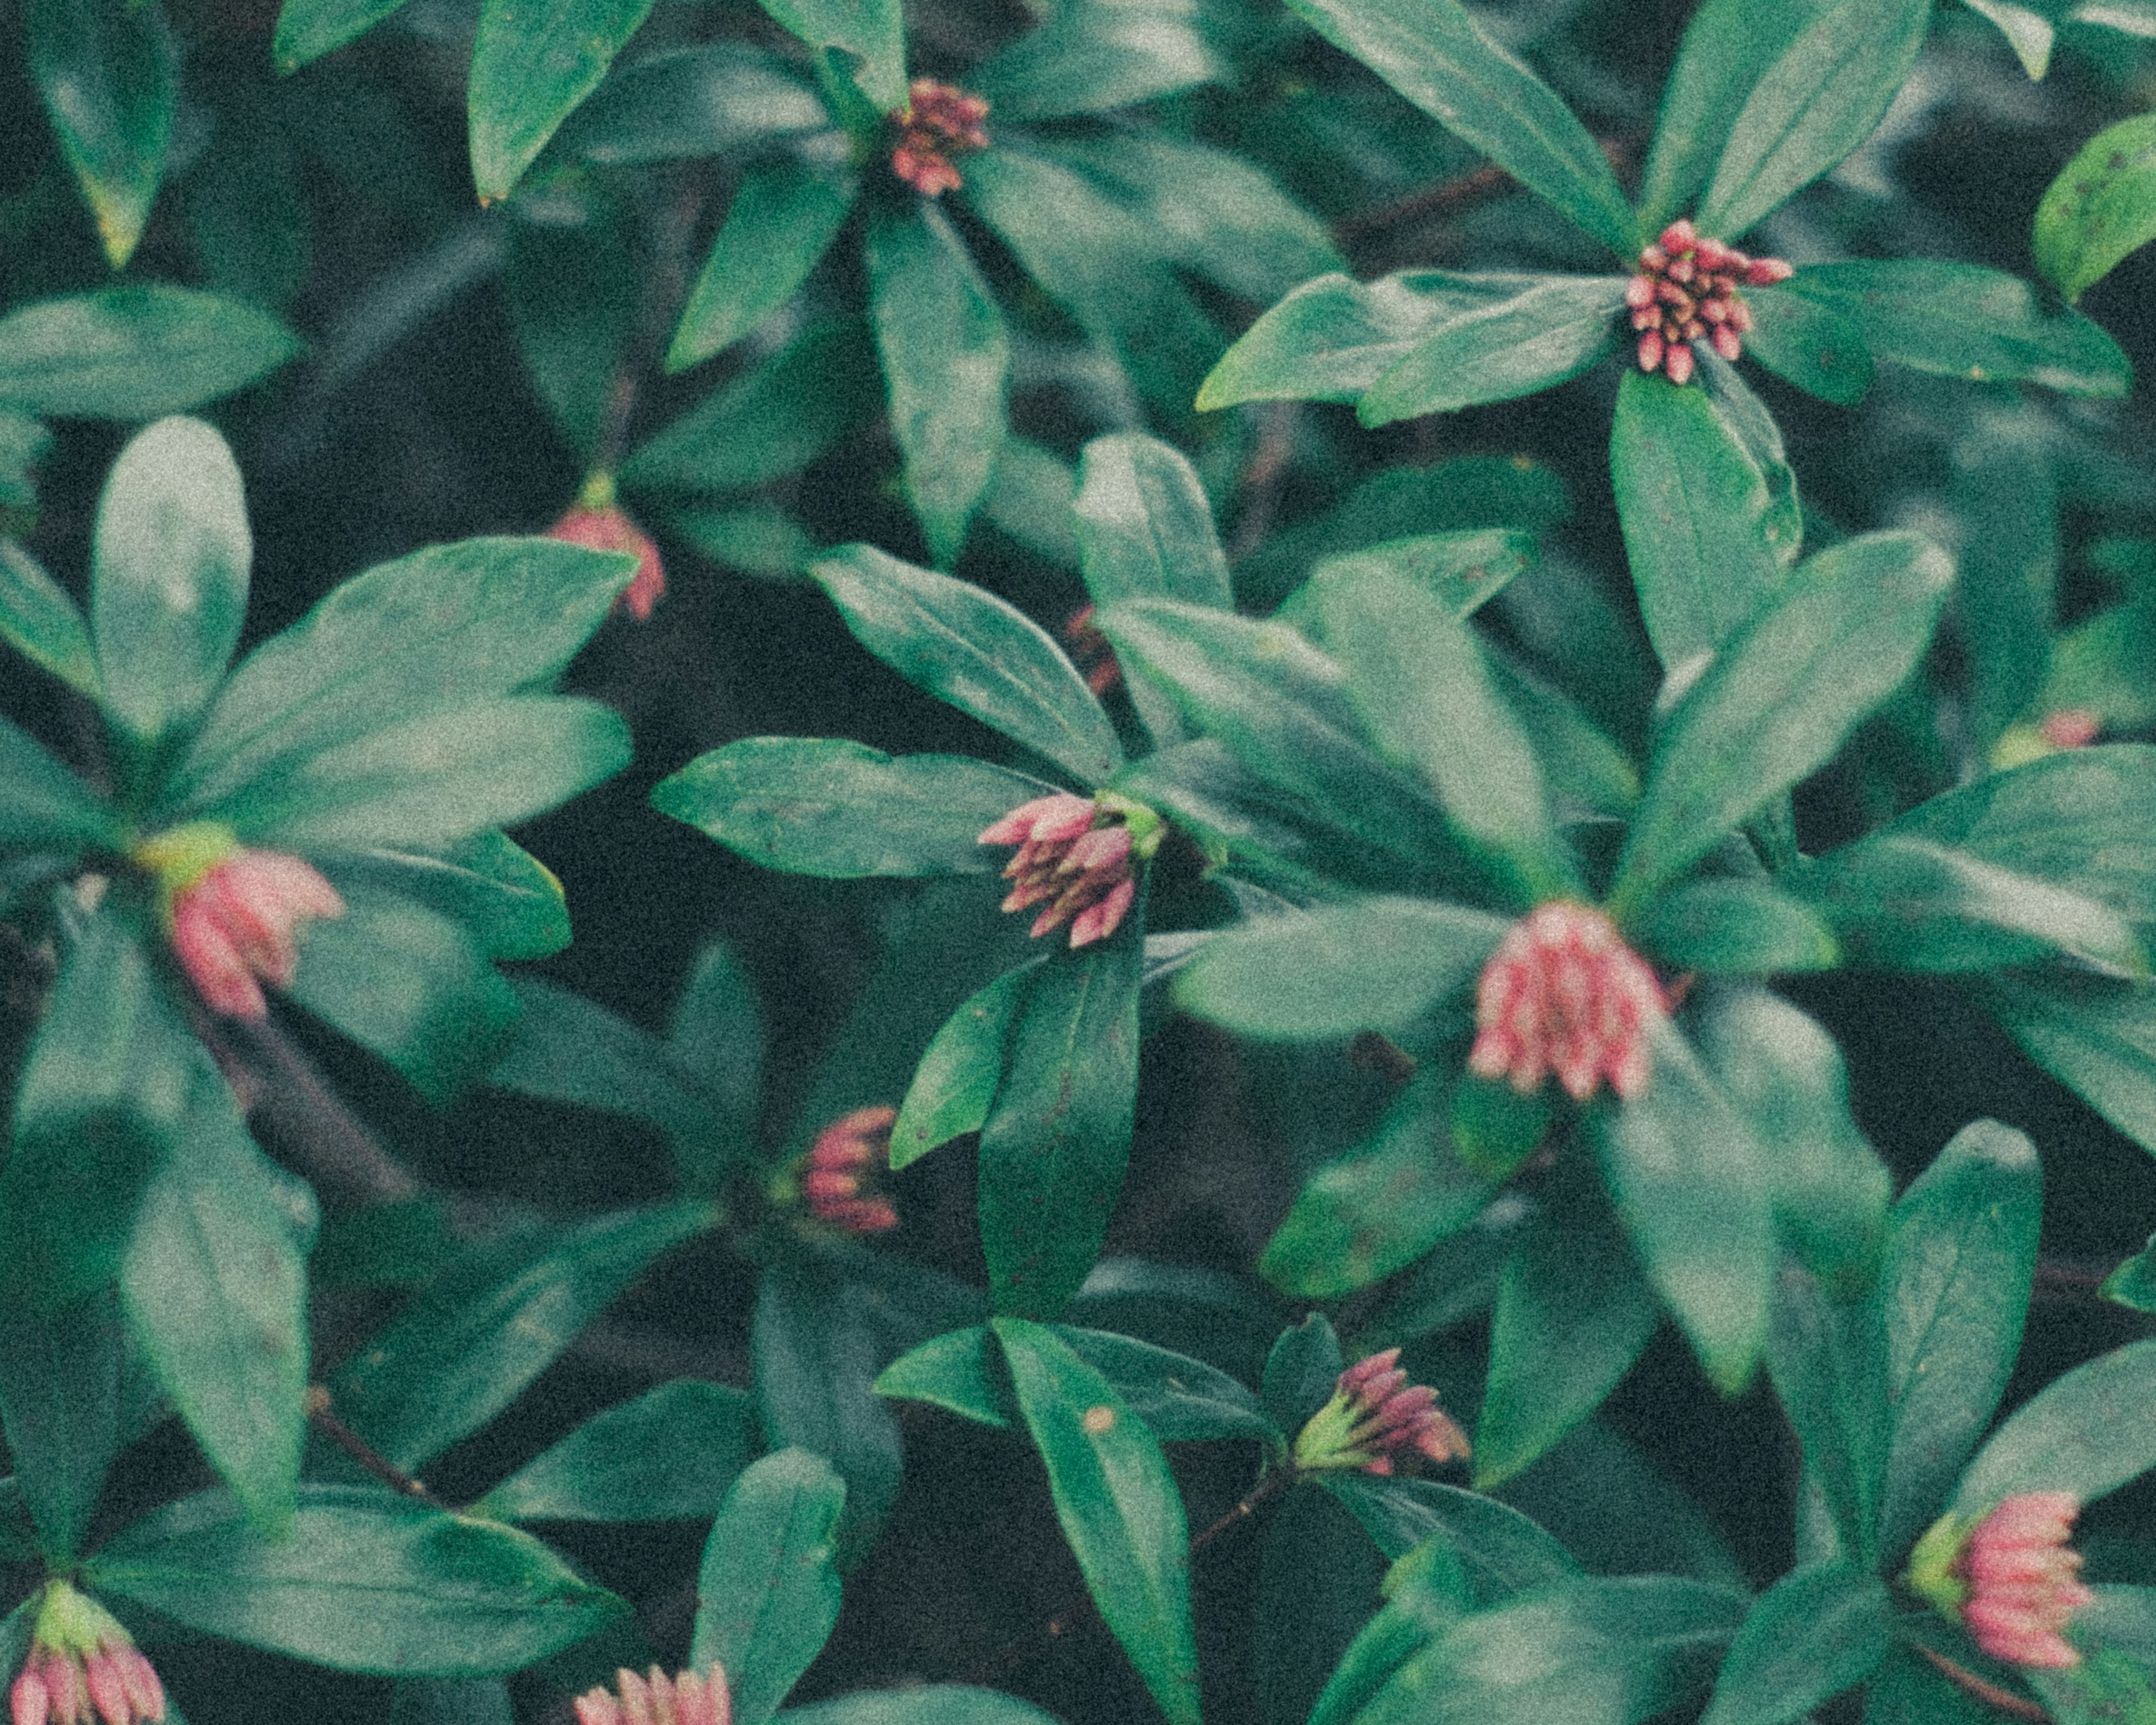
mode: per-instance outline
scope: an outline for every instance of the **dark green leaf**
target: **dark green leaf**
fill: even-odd
[[[87,624],[71,596],[14,540],[0,537],[0,639],[72,688],[95,701],[99,694],[99,672]]]
[[[840,610],[855,637],[865,649],[913,683],[1058,764],[1086,785],[1097,785],[1122,765],[1123,757],[1112,724],[1083,679],[1046,632],[1005,601],[966,582],[916,567],[867,546],[853,546],[818,563],[812,571]]]
[[[1008,1426],[1015,1414],[1007,1384],[991,1358],[990,1333],[985,1326],[976,1326],[942,1335],[920,1345],[886,1368],[875,1379],[873,1391],[880,1397],[927,1403],[974,1422],[1000,1428]]]
[[[336,1414],[397,1466],[413,1471],[484,1425],[504,1408],[662,1253],[711,1226],[714,1212],[701,1204],[610,1213],[582,1223],[515,1235],[475,1246],[330,1379]]]
[[[1397,1559],[1435,1535],[1446,1543],[1459,1558],[1480,1603],[1486,1604],[1519,1593],[1540,1590],[1578,1575],[1578,1566],[1562,1545],[1536,1522],[1494,1498],[1432,1481],[1336,1471],[1325,1473],[1317,1482],[1352,1510],[1385,1556]]]
[[[138,420],[188,410],[246,387],[298,355],[299,340],[274,316],[242,300],[171,285],[145,285],[32,302],[0,319],[0,403],[43,415]]]
[[[1379,1604],[1382,1567],[1364,1532],[1344,1508],[1322,1491],[1296,1491],[1281,1502],[1264,1532],[1251,1628],[1251,1671],[1266,1725],[1305,1725],[1328,1686],[1327,1678],[1347,1655]],[[1437,1564],[1458,1577],[1458,1564],[1433,1546]],[[1423,1590],[1409,1589],[1419,1601]]]
[[[1459,1557],[1443,1539],[1432,1539],[1392,1568],[1385,1578],[1386,1603],[1376,1616],[1370,1618],[1342,1655],[1313,1705],[1290,1725],[1348,1725],[1404,1662],[1472,1606],[1473,1596]],[[1317,1493],[1303,1493],[1290,1507],[1305,1500],[1323,1502]]]
[[[379,850],[346,854],[334,860],[338,878],[357,888],[377,886],[399,894],[457,922],[490,957],[501,959],[534,959],[552,956],[568,945],[570,932],[562,885],[543,865],[500,832],[489,830],[438,854]]]
[[[1760,974],[1829,969],[1839,963],[1841,951],[1834,932],[1806,904],[1763,880],[1720,877],[1686,880],[1656,896],[1629,929],[1650,950],[1673,968],[1728,974]]]
[[[125,267],[136,249],[164,174],[178,96],[179,48],[161,6],[151,0],[31,0],[24,9],[29,71],[62,150],[95,218],[107,259],[115,270]]]
[[[2072,303],[2125,258],[2156,235],[2156,117],[2143,114],[2108,126],[2091,139],[2047,188],[2035,213],[2032,245],[2038,269]]]
[[[290,1536],[273,1543],[252,1528],[230,1497],[215,1491],[178,1501],[136,1522],[101,1548],[85,1571],[89,1584],[158,1612],[195,1630],[342,1671],[401,1677],[489,1676],[517,1670],[581,1640],[627,1614],[622,1600],[578,1577],[541,1543],[518,1531],[365,1487],[305,1484]]]
[[[1907,78],[1924,40],[1931,12],[1929,0],[1837,0],[1794,37],[1749,90],[1732,123],[1700,208],[1697,223],[1703,233],[1733,241],[1806,185],[1831,169],[1872,134]]]
[[[2061,972],[1992,975],[1979,993],[1987,1009],[2040,1066],[2082,1096],[2102,1117],[2146,1147],[2156,1144],[2156,989],[2124,983]]]
[[[923,1053],[892,1129],[889,1163],[895,1172],[956,1137],[980,1131],[988,1117],[1001,1084],[1011,1023],[1030,986],[1031,968],[1010,970],[972,996],[951,1015]]]
[[[2115,1349],[2056,1378],[2009,1417],[1984,1445],[1963,1475],[1953,1506],[1954,1512],[1974,1520],[2008,1497],[2034,1491],[2065,1491],[2087,1502],[2119,1487],[2156,1465],[2156,1340],[2149,1339]]]
[[[476,1509],[502,1519],[625,1522],[702,1519],[717,1514],[727,1491],[761,1445],[753,1399],[743,1390],[699,1380],[681,1380],[660,1387],[593,1417],[487,1493]]]
[[[1457,618],[1465,619],[1534,563],[1537,550],[1531,535],[1507,530],[1484,529],[1426,535],[1397,540],[1322,560],[1275,614],[1276,620],[1291,623],[1322,648],[1333,648],[1324,623],[1333,589],[1353,588],[1375,572],[1416,585]]]
[[[969,521],[988,486],[1008,432],[1005,401],[1009,372],[1009,345],[1000,311],[965,245],[942,210],[926,206],[899,214],[873,211],[868,227],[867,260],[872,321],[889,396],[891,429],[902,454],[907,494],[936,562],[949,564],[963,545]]]
[[[1135,1338],[1102,1331],[1059,1325],[1049,1327],[1078,1358],[1111,1384],[1126,1407],[1161,1441],[1255,1440],[1275,1447],[1283,1443],[1283,1435],[1244,1384],[1206,1363]]]
[[[1299,1324],[1281,1332],[1268,1352],[1263,1366],[1262,1387],[1265,1409],[1281,1430],[1293,1435],[1336,1394],[1337,1380],[1346,1364],[1337,1332],[1323,1312],[1312,1312]]]
[[[125,848],[126,836],[116,812],[103,803],[85,783],[53,758],[34,739],[0,718],[0,845],[26,850],[51,849],[72,853],[93,846],[115,851]]]
[[[407,0],[285,0],[277,18],[272,44],[273,59],[279,72],[290,73],[352,40],[398,10]]]
[[[1625,278],[1528,277],[1518,291],[1434,322],[1360,397],[1358,422],[1374,428],[1409,418],[1536,393],[1581,373],[1615,347],[1617,316],[1625,305]]]
[[[895,757],[851,742],[754,737],[701,756],[661,783],[651,794],[654,806],[765,867],[829,878],[993,872],[1008,859],[1006,851],[981,846],[978,834],[1019,805],[1055,788],[965,757],[927,754]]]
[[[1853,539],[1810,558],[1790,575],[1774,601],[1721,649],[1671,715],[1620,863],[1612,903],[1628,907],[1690,865],[1728,832],[1832,757],[1851,730],[1906,678],[1925,649],[1952,580],[1953,563],[1938,547],[1915,534],[1894,532]]]
[[[108,715],[146,747],[189,725],[213,696],[239,638],[246,599],[252,547],[239,470],[221,436],[201,421],[176,417],[159,421],[129,442],[112,469],[100,502],[93,550],[90,624],[100,667],[102,702]]]
[[[899,0],[759,0],[772,18],[814,50],[837,48],[863,63],[854,72],[860,91],[880,112],[896,112],[907,105],[903,23]]]
[[[507,196],[565,118],[599,85],[613,59],[647,17],[653,0],[550,0],[536,9],[516,0],[483,0],[474,42],[467,95],[471,167],[481,203]]]
[[[565,122],[559,135],[562,146],[588,160],[614,167],[723,153],[775,136],[826,129],[832,122],[827,107],[787,62],[765,49],[733,39],[645,54],[613,69],[600,89]]]
[[[1725,1659],[1702,1725],[1787,1725],[1820,1703],[1868,1677],[1883,1663],[1889,1649],[1892,1599],[1878,1579],[1839,1560],[1800,1569],[1785,1576],[1751,1608]]]
[[[1563,102],[1519,61],[1490,41],[1457,0],[1431,0],[1423,5],[1394,0],[1354,5],[1348,0],[1294,0],[1293,9],[1337,46],[1362,60],[1406,97],[1610,249],[1628,259],[1638,246],[1636,223],[1605,155]]]
[[[1772,287],[1747,288],[1744,295],[1755,322],[1745,338],[1746,349],[1765,367],[1798,388],[1838,406],[1856,406],[1867,395],[1873,376],[1873,362],[1861,326],[1820,301]]]
[[[2132,1310],[2143,1312],[2156,1312],[2156,1237],[2143,1250],[2122,1262],[2104,1281],[2099,1290],[2102,1297]]]
[[[1185,1553],[1187,1532],[1181,1497],[1158,1444],[1129,1411],[1108,1381],[1079,1358],[1050,1331],[1022,1320],[999,1317],[993,1323],[1010,1367],[1017,1402],[1045,1464],[1059,1520],[1101,1613],[1173,1725],[1198,1725],[1198,1672]]]
[[[845,1485],[821,1457],[789,1448],[760,1460],[745,1471],[729,1491],[706,1543],[697,1584],[697,1609],[690,1656],[691,1669],[723,1666],[737,1725],[765,1725],[828,1639],[838,1620],[842,1588],[833,1565],[834,1533],[846,1496]]]
[[[787,1712],[788,1725],[1053,1725],[1052,1717],[1028,1703],[999,1692],[960,1685],[932,1685],[857,1692]]]
[[[560,184],[547,203],[546,221],[514,220],[509,224],[503,289],[523,371],[571,448],[585,461],[595,460],[617,408],[613,393],[631,341],[637,339],[642,279],[634,247],[632,213],[621,201],[599,185]]]
[[[1045,24],[1017,39],[977,67],[968,79],[968,86],[991,100],[998,119],[1036,120],[1096,112],[1154,98],[1218,78],[1220,70],[1200,26],[1201,7],[1193,0],[1070,0],[1049,13]]]
[[[51,452],[54,433],[36,417],[14,408],[0,407],[0,511],[29,512],[35,511],[37,498],[34,470]],[[4,566],[13,559],[28,557],[13,542],[0,537],[0,639],[12,639],[18,622],[8,615],[9,607],[18,597],[9,592],[13,573]]]
[[[678,372],[710,357],[752,331],[793,295],[828,249],[851,208],[857,183],[788,159],[744,175],[672,338],[665,359],[666,369]]]
[[[98,1506],[108,1469],[122,1444],[121,1400],[126,1336],[117,1300],[107,1291],[51,1315],[18,1308],[0,1330],[0,1415],[19,1489],[36,1527],[38,1549],[49,1565],[68,1565],[77,1558]]]
[[[2044,690],[2050,670],[2050,629],[2056,603],[2061,557],[2058,480],[2048,444],[2049,424],[2025,412],[1982,414],[1953,446],[1948,500],[1962,530],[1957,608],[1963,639],[1972,660],[1968,721],[1974,750],[1989,753],[2009,726],[2031,707]]]

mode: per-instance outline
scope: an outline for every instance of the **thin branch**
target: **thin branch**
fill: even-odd
[[[2056,1725],[2052,1717],[2044,1707],[1997,1686],[1945,1656],[1918,1643],[1909,1644],[1951,1682],[1975,1698],[2015,1717],[2032,1722],[2032,1725]]]
[[[366,1471],[402,1495],[428,1502],[435,1502],[425,1484],[402,1471],[344,1424],[331,1412],[331,1396],[326,1386],[317,1384],[309,1388],[306,1400],[307,1418],[311,1425],[345,1451]]]
[[[214,1054],[224,1045],[254,1077],[253,1091],[235,1084],[246,1107],[317,1183],[369,1202],[403,1201],[420,1194],[422,1183],[393,1157],[331,1086],[292,1039],[273,1022],[217,1021],[203,1034]]]
[[[1340,218],[1334,225],[1342,239],[1353,240],[1399,226],[1423,217],[1461,208],[1502,193],[1516,184],[1510,174],[1491,164],[1483,164],[1466,172],[1373,209]]]

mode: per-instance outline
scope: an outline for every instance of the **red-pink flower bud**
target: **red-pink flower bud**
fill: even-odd
[[[34,1626],[29,1654],[9,1689],[12,1725],[156,1725],[167,1713],[163,1687],[153,1667],[121,1625],[100,1606],[64,1582],[49,1581]]]
[[[1712,342],[1717,352],[1726,361],[1734,362],[1741,357],[1742,348],[1740,339],[1733,328],[1726,324],[1717,324],[1712,332]]]
[[[635,573],[615,603],[639,622],[647,621],[667,588],[661,559],[655,544],[624,511],[609,501],[599,507],[580,502],[567,511],[549,530],[547,536],[593,549],[632,554],[637,560]]]
[[[2046,716],[2038,726],[2043,739],[2055,749],[2065,750],[2083,747],[2093,742],[2102,729],[2100,716],[2084,709],[2071,708],[2057,710]]]
[[[1089,603],[1075,611],[1063,625],[1062,636],[1086,677],[1088,686],[1096,696],[1104,698],[1122,681],[1120,667],[1106,636],[1094,624],[1095,606]]]
[[[1742,356],[1741,336],[1753,326],[1752,316],[1736,291],[1740,280],[1758,285],[1786,279],[1792,271],[1779,259],[1753,259],[1724,242],[1697,235],[1688,220],[1679,219],[1664,229],[1658,244],[1643,248],[1638,259],[1640,273],[1628,283],[1625,295],[1632,328],[1640,334],[1636,356],[1643,371],[1662,370],[1672,382],[1683,386],[1693,376],[1697,356],[1689,344],[1705,340],[1725,359],[1733,362]]]
[[[1640,340],[1637,348],[1638,362],[1642,372],[1651,372],[1660,368],[1665,357],[1665,341],[1658,329],[1650,329]]]
[[[1378,1476],[1393,1473],[1398,1452],[1412,1450],[1436,1463],[1466,1459],[1471,1452],[1466,1434],[1438,1407],[1435,1389],[1406,1384],[1407,1374],[1396,1365],[1399,1350],[1395,1348],[1365,1358],[1339,1373],[1332,1398],[1307,1421],[1297,1436],[1294,1450],[1295,1465],[1301,1469],[1356,1468]]]
[[[219,1015],[260,1020],[268,1012],[262,983],[289,988],[297,970],[299,933],[306,922],[343,915],[344,902],[330,882],[303,860],[285,853],[243,849],[228,829],[209,823],[173,829],[142,843],[133,859],[158,877],[174,956],[206,1005]]]
[[[1697,247],[1697,236],[1692,223],[1687,218],[1680,218],[1669,223],[1658,238],[1659,247],[1664,253],[1674,255],[1690,252]]]
[[[1148,860],[1158,846],[1164,828],[1152,810],[1120,798],[1084,798],[1060,793],[1030,801],[983,830],[978,841],[985,845],[1017,845],[1019,850],[1003,872],[1013,885],[1001,907],[1013,912],[1045,904],[1030,930],[1035,938],[1067,926],[1073,948],[1109,937],[1136,900],[1135,865]]]
[[[1476,1038],[1469,1056],[1469,1069],[1484,1078],[1506,1077],[1522,1095],[1534,1091],[1552,1071],[1576,1101],[1585,1102],[1606,1077],[1620,1096],[1631,1097],[1643,1091],[1650,1076],[1649,1032],[1653,1021],[1668,1013],[1666,999],[1651,969],[1625,944],[1606,915],[1584,906],[1554,900],[1515,923],[1486,965],[1478,984]]]
[[[854,1109],[822,1129],[800,1165],[799,1192],[815,1220],[856,1234],[881,1231],[896,1226],[899,1219],[894,1206],[879,1194],[862,1195],[888,1163],[891,1134],[898,1111],[886,1104]]]
[[[1666,353],[1664,367],[1666,374],[1673,383],[1682,385],[1689,382],[1694,369],[1694,356],[1688,344],[1681,342],[1670,345]]]
[[[731,1690],[723,1667],[715,1661],[704,1673],[685,1670],[670,1680],[655,1664],[644,1678],[624,1667],[617,1671],[617,1692],[597,1686],[576,1699],[573,1708],[580,1725],[732,1725]]]
[[[2077,1579],[2082,1557],[2066,1545],[2080,1506],[2072,1493],[2050,1491],[2019,1494],[2000,1502],[1971,1533],[1953,1571],[1969,1587],[1960,1615],[1980,1647],[1996,1659],[2034,1668],[2061,1668],[2078,1664],[2080,1655],[2061,1634],[2074,1614],[2093,1602],[2095,1595]]]
[[[908,107],[890,116],[899,134],[891,157],[894,176],[924,195],[932,197],[959,187],[963,182],[949,159],[952,155],[986,147],[990,142],[983,124],[990,108],[986,99],[931,80],[916,78],[910,86]]]
[[[1748,259],[1744,271],[1746,281],[1751,285],[1768,285],[1789,280],[1794,274],[1794,266],[1785,260],[1775,257]]]

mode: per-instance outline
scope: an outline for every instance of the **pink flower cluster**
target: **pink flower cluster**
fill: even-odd
[[[1512,927],[1481,973],[1476,1008],[1477,1034],[1467,1062],[1472,1072],[1486,1078],[1507,1077],[1522,1095],[1533,1091],[1553,1070],[1574,1101],[1588,1101],[1605,1076],[1621,1097],[1636,1096],[1645,1087],[1651,1067],[1647,1031],[1670,1008],[1654,972],[1626,945],[1609,918],[1598,910],[1562,900],[1540,906]]]
[[[896,1226],[900,1217],[888,1199],[872,1192],[864,1195],[863,1186],[888,1164],[891,1134],[898,1111],[886,1105],[858,1108],[823,1128],[808,1153],[801,1180],[802,1193],[814,1217],[854,1234],[879,1233]]]
[[[162,1721],[167,1708],[158,1673],[117,1620],[89,1597],[57,1580],[47,1584],[28,1657],[10,1688],[11,1725],[90,1725],[100,1717],[105,1725],[131,1725]]]
[[[962,186],[962,178],[948,158],[953,154],[987,147],[990,141],[983,124],[991,108],[988,100],[932,80],[916,79],[910,86],[908,107],[891,116],[900,133],[891,158],[893,172],[900,180],[926,196],[934,197]]]
[[[1627,286],[1625,298],[1634,329],[1640,332],[1637,360],[1642,371],[1664,370],[1673,384],[1687,383],[1695,368],[1693,343],[1706,338],[1724,359],[1733,362],[1741,356],[1741,336],[1753,326],[1752,314],[1737,292],[1739,285],[1765,285],[1787,280],[1794,271],[1786,261],[1772,258],[1753,258],[1719,241],[1698,236],[1688,218],[1674,221],[1639,256],[1640,272]]]
[[[1471,1445],[1458,1425],[1436,1406],[1436,1393],[1429,1387],[1409,1384],[1407,1373],[1397,1364],[1400,1349],[1394,1348],[1361,1359],[1337,1376],[1334,1395],[1306,1425],[1296,1440],[1295,1465],[1304,1469],[1355,1467],[1375,1476],[1394,1473],[1395,1453],[1409,1450],[1437,1464],[1468,1458]]]
[[[1000,907],[1009,913],[1045,904],[1029,932],[1035,938],[1069,924],[1070,947],[1078,948],[1111,936],[1134,901],[1137,886],[1132,866],[1137,838],[1124,811],[1103,809],[1096,800],[1060,793],[1029,801],[980,833],[978,844],[1019,847],[1003,874],[1014,886]]]
[[[2079,1663],[2079,1653],[2061,1634],[2075,1612],[2093,1603],[2094,1595],[2077,1578],[2082,1558],[2066,1545],[2080,1504],[2070,1492],[2040,1491],[2010,1497],[1999,1504],[1971,1533],[1953,1571],[1969,1587],[1960,1615],[1983,1651],[1997,1659],[2032,1668],[2064,1668]]]
[[[548,530],[547,537],[596,550],[629,553],[637,559],[635,573],[615,603],[639,622],[647,621],[667,588],[662,562],[654,542],[619,506],[610,501],[597,507],[581,501],[566,513]]]
[[[732,1713],[730,1689],[723,1667],[715,1661],[703,1675],[687,1670],[670,1679],[654,1665],[644,1678],[624,1667],[617,1671],[617,1692],[597,1686],[575,1699],[574,1709],[579,1725],[731,1725]]]
[[[344,901],[330,882],[301,858],[278,852],[237,849],[174,894],[170,905],[171,938],[177,959],[207,1006],[219,1015],[259,1020],[268,1015],[262,982],[289,988],[297,969],[299,928],[307,921],[343,915]]]

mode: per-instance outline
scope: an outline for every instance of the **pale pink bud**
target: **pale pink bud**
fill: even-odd
[[[50,1698],[41,1676],[35,1668],[37,1656],[33,1654],[13,1681],[10,1692],[12,1725],[47,1725],[50,1716]]]
[[[1680,385],[1688,382],[1694,371],[1694,358],[1689,345],[1671,344],[1665,356],[1665,370],[1671,382]]]
[[[1743,346],[1736,330],[1725,324],[1716,326],[1712,333],[1712,341],[1716,352],[1725,360],[1734,363],[1741,356]]]
[[[1661,366],[1665,355],[1664,339],[1658,331],[1650,330],[1640,339],[1637,350],[1638,364],[1643,372],[1652,372]]]
[[[665,581],[661,557],[653,540],[617,505],[593,507],[579,504],[568,511],[548,530],[547,537],[594,549],[628,553],[638,559],[633,578],[615,602],[618,608],[624,609],[639,622],[649,620],[655,604],[665,593]]]
[[[1606,1077],[1621,1097],[1639,1095],[1649,1077],[1648,1034],[1652,1022],[1667,1013],[1667,1002],[1651,969],[1627,947],[1606,915],[1587,906],[1558,900],[1543,905],[1513,926],[1486,965],[1477,988],[1477,1036],[1468,1059],[1471,1070],[1486,1078],[1506,1077],[1521,1094],[1531,1093],[1553,1071],[1574,1100],[1584,1102]]]
[[[1136,899],[1135,864],[1150,858],[1161,839],[1159,817],[1118,798],[1096,802],[1067,794],[1029,802],[982,832],[978,843],[1019,845],[1019,851],[1002,873],[1014,883],[1001,907],[1009,912],[1044,905],[1030,932],[1036,938],[1068,925],[1074,948],[1111,936]]]
[[[655,1665],[644,1677],[624,1668],[617,1671],[617,1693],[597,1686],[576,1699],[574,1707],[580,1725],[732,1725],[730,1688],[722,1667],[715,1661],[703,1674],[685,1671],[670,1679]]]
[[[890,117],[900,133],[891,158],[894,176],[923,195],[934,197],[962,186],[963,179],[949,159],[952,155],[986,147],[990,141],[983,124],[990,109],[987,100],[928,79],[916,79],[911,85],[908,107]]]
[[[1960,1615],[1981,1648],[1995,1658],[2030,1667],[2061,1668],[2078,1664],[2080,1655],[2061,1634],[2074,1614],[2093,1602],[2095,1595],[2077,1579],[2082,1558],[2066,1545],[2080,1502],[2071,1492],[2021,1493],[1999,1503],[1972,1532],[1954,1569],[1969,1588]]]
[[[9,1692],[12,1725],[157,1725],[167,1713],[163,1692],[154,1670],[116,1620],[86,1596],[57,1581],[48,1583],[44,1604],[38,1613],[29,1652]]]
[[[1079,912],[1072,921],[1070,944],[1075,949],[1111,937],[1135,900],[1136,880],[1127,876],[1117,882],[1101,900]],[[1036,927],[1034,934],[1048,932]]]
[[[1768,285],[1789,280],[1794,274],[1794,266],[1785,260],[1776,258],[1760,258],[1749,260],[1744,271],[1747,282],[1753,285]]]
[[[879,1196],[863,1198],[863,1189],[888,1163],[891,1133],[898,1111],[886,1104],[857,1108],[825,1127],[818,1135],[802,1165],[799,1190],[811,1215],[817,1220],[855,1234],[881,1231],[897,1225],[896,1209]],[[632,1691],[624,1688],[624,1703],[632,1698]]]
[[[1035,839],[1068,839],[1085,831],[1091,824],[1095,806],[1091,799],[1068,793],[1059,793],[1029,801],[979,834],[978,844],[1002,845],[1020,844]]]
[[[260,1020],[268,1012],[261,982],[287,988],[297,971],[299,931],[308,920],[340,916],[345,909],[341,898],[325,878],[300,858],[277,852],[239,850],[208,870],[175,896],[171,905],[171,935],[175,957],[208,1007],[220,1015]]]
[[[2044,740],[2057,750],[2075,749],[2090,745],[2102,732],[2101,716],[2084,709],[2062,709],[2050,713],[2041,721],[2038,728]]]
[[[1627,305],[1637,310],[1650,306],[1655,300],[1657,283],[1653,276],[1645,274],[1633,277],[1627,285],[1625,298]]]
[[[1680,218],[1667,225],[1659,237],[1658,244],[1662,251],[1673,256],[1693,250],[1697,245],[1697,235],[1691,222],[1687,218]]]

